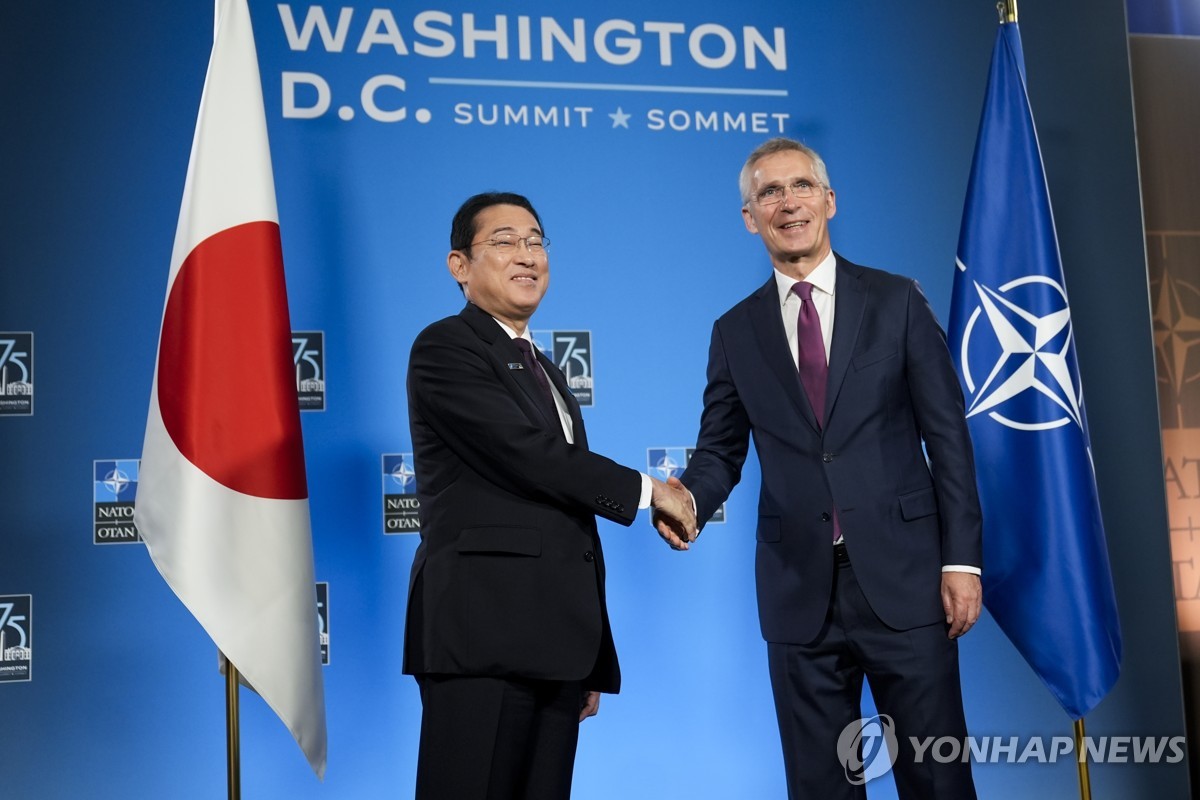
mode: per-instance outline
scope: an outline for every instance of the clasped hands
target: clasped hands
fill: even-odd
[[[694,503],[690,493],[676,477],[670,477],[665,483],[652,477],[651,520],[660,535],[668,545],[677,550],[688,550],[691,542],[695,541],[699,533],[695,513]]]

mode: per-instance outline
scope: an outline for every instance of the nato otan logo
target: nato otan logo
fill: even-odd
[[[31,681],[32,672],[32,596],[28,594],[21,595],[0,595],[0,682]]]
[[[593,360],[590,331],[565,331],[531,330],[531,335],[535,344],[543,354],[559,367],[566,379],[567,385],[580,406],[594,406]]]
[[[1059,283],[1045,276],[1029,275],[995,288],[974,283],[978,302],[964,326],[960,357],[964,382],[968,392],[967,418],[983,415],[1008,428],[1024,431],[1043,431],[1071,424],[1082,427],[1082,394],[1074,359],[1072,325],[1066,292]]]
[[[33,414],[33,332],[0,332],[0,416],[8,415],[17,416]]]
[[[291,337],[293,352],[295,379],[300,411],[324,411],[326,407],[326,393],[324,351],[324,335],[322,331],[293,331]]]
[[[330,661],[329,586],[328,582],[316,582],[317,618],[321,659],[322,665],[328,665]]]
[[[119,460],[97,460],[93,462],[93,490],[94,544],[124,544],[142,541],[133,519],[140,463],[137,459]]]
[[[415,472],[411,453],[384,454],[382,458],[383,476],[384,524],[384,534],[418,533],[420,528],[419,513],[419,503],[416,493],[416,483]]]
[[[696,448],[682,447],[654,447],[647,449],[647,471],[649,475],[665,482],[670,477],[680,478],[687,466]],[[725,506],[723,503],[714,513],[707,524],[726,522]]]

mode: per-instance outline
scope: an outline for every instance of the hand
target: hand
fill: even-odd
[[[974,574],[963,572],[943,572],[941,582],[941,595],[947,623],[950,627],[948,633],[949,638],[957,638],[968,632],[980,617],[982,602],[982,591],[980,577]]]
[[[588,691],[583,694],[579,721],[582,722],[588,717],[596,715],[598,712],[600,700],[600,693],[595,691]]]
[[[690,542],[694,541],[698,535],[695,514],[695,504],[689,491],[677,478],[672,477],[665,483],[651,477],[653,488],[651,503],[653,508],[651,520],[661,536],[668,545],[677,550],[688,550]]]

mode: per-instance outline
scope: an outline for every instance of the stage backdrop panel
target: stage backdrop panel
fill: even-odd
[[[310,486],[329,723],[329,777],[318,784],[280,722],[253,695],[242,695],[242,770],[246,797],[402,798],[412,793],[420,709],[415,683],[400,674],[405,596],[413,550],[412,463],[404,383],[409,347],[417,331],[463,304],[445,266],[450,218],[465,196],[487,189],[517,190],[534,200],[551,240],[552,287],[531,328],[575,379],[594,448],[630,466],[662,472],[685,462],[696,432],[712,320],[770,275],[762,244],[743,229],[735,178],[746,153],[771,135],[798,137],[825,155],[839,202],[832,241],[848,259],[918,277],[944,323],[967,179],[997,18],[991,3],[647,2],[277,2],[251,0],[274,161]],[[0,226],[0,339],[13,342],[32,392],[0,417],[0,592],[32,641],[20,680],[0,681],[0,796],[17,798],[218,797],[225,785],[223,688],[213,647],[156,573],[126,515],[136,500],[137,471],[167,270],[212,30],[212,4],[12,2],[0,10]],[[1023,4],[1027,70],[1059,231],[1125,640],[1123,677],[1087,722],[1092,736],[1175,736],[1183,732],[1123,9],[1119,0]],[[612,620],[626,682],[582,728],[575,798],[775,798],[785,794],[781,759],[752,585],[758,467],[753,461],[716,522],[689,553],[671,553],[643,519],[629,530],[603,522]],[[968,724],[978,736],[1070,736],[1070,721],[987,617],[961,644]],[[978,764],[981,796],[1065,798],[1076,792],[1074,761]],[[1185,764],[1094,766],[1095,797],[1185,797]],[[890,777],[871,783],[871,797],[895,796]]]

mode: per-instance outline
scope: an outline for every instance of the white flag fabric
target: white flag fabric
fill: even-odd
[[[225,656],[289,728],[318,777],[325,776],[327,742],[308,499],[276,204],[258,64],[247,0],[218,0],[215,38],[199,113],[172,257],[143,453],[134,520],[160,573]]]

